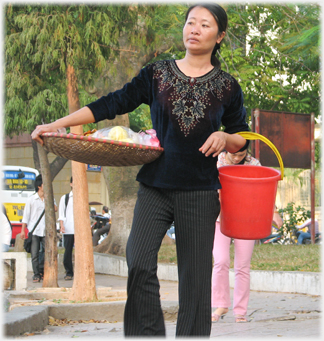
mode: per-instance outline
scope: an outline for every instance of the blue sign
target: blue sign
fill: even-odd
[[[3,175],[4,179],[16,179],[20,178],[23,179],[28,179],[35,180],[36,176],[36,174],[35,173],[27,172],[15,171],[11,171],[5,170],[4,172],[3,170]],[[17,174],[22,174],[25,176],[20,176]]]
[[[92,165],[88,164],[87,167],[87,171],[92,171],[101,172],[101,168],[103,167],[96,165]]]

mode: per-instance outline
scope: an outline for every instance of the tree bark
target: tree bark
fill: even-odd
[[[57,156],[52,162],[49,166],[50,167],[51,179],[53,181],[58,173],[59,173],[64,166],[68,160],[69,159],[67,159]],[[33,155],[34,165],[37,170],[40,171],[41,169],[38,153],[38,146],[37,148],[38,143],[34,140],[32,140]],[[48,154],[47,151],[46,154]]]
[[[56,223],[54,205],[54,197],[50,169],[46,151],[44,149],[39,143],[38,145],[38,152],[41,169],[44,190],[45,210],[45,223],[46,227],[45,232],[45,249],[44,270],[43,287],[58,287],[58,271],[57,248],[57,238]]]
[[[102,241],[104,242],[93,248],[94,252],[98,252],[111,254],[125,256],[126,245],[133,219],[133,214],[137,196],[138,187],[138,183],[136,180],[136,176],[141,166],[134,166],[132,167],[103,167],[103,173],[108,189],[112,215],[111,220],[111,227],[108,236]],[[129,122],[128,115],[126,114],[104,123],[101,122],[100,126],[115,126],[120,125],[129,127]]]
[[[86,174],[86,166],[82,163],[72,161],[73,191],[73,207],[75,234],[75,260],[74,279],[70,299],[78,301],[96,301],[97,299],[95,280],[93,249],[90,225],[88,191],[88,186]],[[68,83],[67,90],[69,109],[70,114],[80,109],[79,96],[75,71],[72,65],[68,65],[67,70],[67,77]],[[71,133],[76,134],[83,134],[83,130],[82,126],[71,127]]]

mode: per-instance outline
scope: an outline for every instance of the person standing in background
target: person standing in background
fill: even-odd
[[[63,263],[66,273],[64,277],[65,280],[72,280],[74,275],[73,266],[73,258],[74,236],[74,224],[73,201],[73,179],[71,176],[70,181],[71,191],[61,197],[59,207],[59,215],[60,231],[63,235],[63,245],[65,249]]]
[[[109,212],[109,208],[107,206],[103,206],[103,207],[102,211],[103,215],[104,216],[108,218],[110,219],[108,220],[111,220],[111,216]]]
[[[44,192],[42,178],[41,174],[36,177],[35,182],[35,189],[36,193],[27,199],[23,214],[22,225],[20,236],[23,239],[25,239],[25,228],[27,227],[31,232],[42,213],[45,209]],[[44,270],[44,257],[40,257],[40,247],[41,243],[45,250],[45,216],[44,214],[34,231],[32,237],[31,254],[33,271],[34,275],[33,278],[33,282],[40,282],[43,276]]]

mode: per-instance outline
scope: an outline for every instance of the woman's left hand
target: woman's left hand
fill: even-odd
[[[217,131],[217,132],[212,133],[205,142],[199,149],[206,157],[210,156],[212,154],[213,157],[216,157],[218,155],[225,149],[227,137],[227,134],[221,131]]]

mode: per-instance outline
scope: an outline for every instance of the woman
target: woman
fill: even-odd
[[[227,15],[223,8],[214,4],[199,4],[189,8],[183,30],[183,40],[186,50],[185,58],[178,60],[168,60],[155,62],[143,68],[138,75],[121,89],[99,99],[74,113],[47,125],[37,126],[31,137],[41,143],[40,133],[55,131],[59,128],[96,122],[106,119],[113,119],[118,115],[132,111],[142,103],[150,105],[152,122],[164,152],[159,159],[142,167],[136,177],[140,184],[133,222],[126,249],[128,272],[127,300],[124,318],[124,332],[126,336],[145,335],[165,335],[165,328],[159,293],[159,284],[157,276],[157,256],[163,237],[173,221],[175,225],[179,280],[179,307],[176,336],[201,335],[209,336],[211,328],[211,309],[210,305],[211,287],[212,252],[215,224],[220,208],[219,200],[217,191],[220,187],[215,161],[219,153],[225,148],[233,153],[247,147],[247,141],[235,132],[249,130],[246,121],[246,112],[243,106],[243,97],[241,88],[235,79],[220,69],[220,64],[215,55],[224,37],[227,26]],[[222,123],[226,128],[224,132],[218,130]]]
[[[212,277],[212,307],[216,308],[213,313],[211,318],[213,322],[217,322],[221,318],[228,312],[230,304],[229,268],[230,264],[230,250],[231,238],[224,235],[220,230],[219,218],[216,223],[216,228],[214,240],[213,253],[214,261]],[[254,240],[234,239],[234,250],[235,254],[234,261],[235,281],[233,299],[233,313],[235,317],[235,321],[239,323],[248,322],[246,316],[250,290],[250,263],[255,242]],[[218,156],[217,167],[242,164],[261,166],[260,162],[251,156],[245,150],[235,153],[223,152]],[[282,226],[282,220],[279,214],[275,211],[273,218],[279,228]]]

